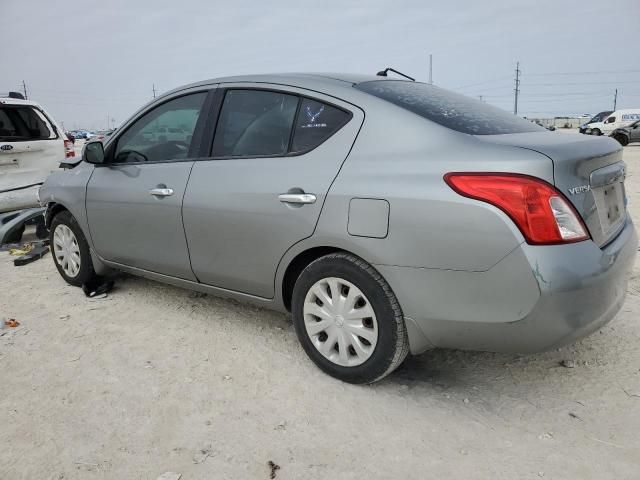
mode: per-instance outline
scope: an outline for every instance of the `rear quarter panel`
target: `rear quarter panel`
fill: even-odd
[[[381,101],[366,111],[366,119],[355,145],[327,197],[314,237],[315,242],[337,245],[359,255],[374,264],[471,271],[487,271],[524,241],[518,229],[502,211],[490,205],[460,196],[447,186],[442,177],[448,172],[481,171],[525,173],[553,182],[552,161],[539,153],[501,145],[487,145],[472,136],[453,131]],[[352,237],[347,231],[349,202],[357,197],[385,199],[389,204],[389,231],[385,238]]]

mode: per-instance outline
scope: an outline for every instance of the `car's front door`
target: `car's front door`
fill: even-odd
[[[185,279],[196,280],[191,270],[182,219],[182,201],[189,176],[200,146],[199,138],[204,121],[200,116],[207,92],[195,92],[173,98],[147,111],[127,126],[123,133],[107,146],[105,157],[108,163],[96,166],[87,186],[86,205],[90,234],[95,249],[102,258],[112,262]],[[181,137],[169,138],[155,133],[166,128],[180,129]]]
[[[219,91],[219,113],[211,158],[195,162],[183,204],[183,216],[193,270],[202,283],[268,298],[274,296],[274,277],[279,262],[289,247],[313,233],[326,194],[351,148],[364,118],[363,112],[352,105],[316,93],[310,99],[305,91],[275,86],[254,85],[246,86],[237,85]]]

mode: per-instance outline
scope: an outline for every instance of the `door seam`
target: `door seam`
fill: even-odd
[[[189,266],[192,273],[197,282],[201,283],[198,277],[193,268],[191,256],[189,246],[189,242],[184,221],[184,201],[189,185],[191,175],[197,161],[193,161],[189,173],[185,187],[183,193],[181,200],[180,211],[181,222],[186,245],[189,262]]]

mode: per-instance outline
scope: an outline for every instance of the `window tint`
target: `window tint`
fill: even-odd
[[[296,121],[291,151],[294,152],[300,152],[312,149],[316,147],[322,143],[348,122],[350,118],[350,114],[335,107],[316,101],[309,99],[303,99]]]
[[[497,108],[488,105],[480,101],[427,84],[415,82],[401,81],[371,81],[357,84],[356,88],[388,101],[430,120],[448,128],[464,133],[478,135],[506,134],[539,131],[544,131],[544,129],[528,121]]]
[[[5,105],[0,107],[0,138],[4,141],[15,141],[38,140],[56,139],[57,136],[53,127],[42,113],[33,107],[27,106],[17,106]]]
[[[147,113],[133,123],[118,140],[114,158],[114,162],[125,163],[149,161],[168,161],[188,158],[194,132],[206,94],[202,92],[177,98],[161,105]]]
[[[228,90],[225,95],[215,136],[213,151],[214,157],[243,156],[265,156],[282,155],[287,153],[293,123],[298,103],[298,96],[274,92],[255,90]]]

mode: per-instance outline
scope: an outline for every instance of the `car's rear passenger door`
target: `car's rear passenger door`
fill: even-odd
[[[205,120],[201,116],[209,91],[181,92],[152,107],[128,124],[106,147],[104,164],[96,165],[87,186],[86,205],[90,233],[94,248],[101,257],[111,262],[189,280],[196,280],[190,265],[182,219],[182,201],[194,160],[200,153],[201,136]],[[182,134],[169,137],[165,134],[156,134],[171,128],[179,129]]]
[[[267,298],[274,296],[274,276],[280,260],[290,246],[313,234],[327,191],[352,147],[364,118],[363,112],[354,106],[331,97],[289,87],[259,84],[236,84],[217,91],[216,109],[211,124],[216,126],[210,159],[195,161],[183,204],[183,218],[193,271],[201,283]]]

